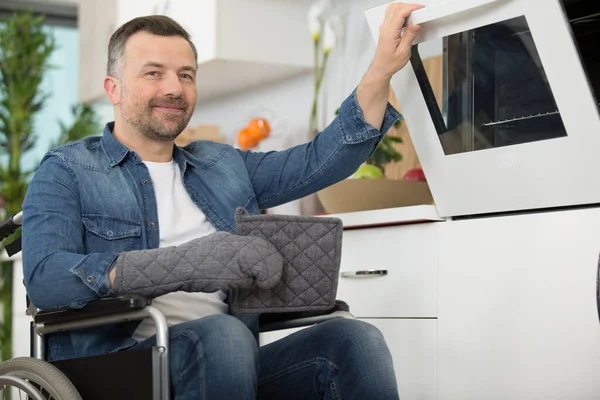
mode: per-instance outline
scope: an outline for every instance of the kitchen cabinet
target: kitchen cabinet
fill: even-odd
[[[153,14],[163,14],[171,17],[188,30],[199,53],[197,82],[199,102],[233,94],[249,88],[267,84],[311,71],[313,66],[313,55],[312,40],[306,24],[309,2],[281,2],[273,0],[151,0],[87,0],[79,4],[79,26],[81,34],[80,75],[79,99],[83,102],[101,101],[106,97],[103,88],[107,58],[107,48],[111,34],[123,23],[135,17]]]
[[[352,314],[360,318],[429,318],[437,316],[437,262],[438,224],[426,223],[364,229],[344,230],[341,265],[341,272],[337,297],[350,304]],[[365,301],[366,294],[370,300]]]
[[[346,301],[350,306],[351,313],[356,317],[372,324],[382,331],[392,355],[401,398],[408,400],[436,399],[436,373],[438,293],[438,263],[439,229],[445,222],[435,213],[435,206],[416,206],[394,209],[369,211],[334,215],[343,221],[344,227],[340,275],[337,298]],[[381,221],[381,211],[387,212],[388,221]]]
[[[437,320],[437,399],[445,400],[597,399],[600,390],[597,373],[600,369],[600,326],[596,301],[597,260],[600,249],[600,208],[519,215],[439,223],[438,313]]]

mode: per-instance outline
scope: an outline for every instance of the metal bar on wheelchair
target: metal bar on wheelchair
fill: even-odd
[[[161,380],[163,383],[161,386],[161,399],[170,399],[170,375],[169,364],[168,341],[168,325],[164,314],[154,307],[147,306],[140,310],[112,315],[95,317],[78,321],[73,321],[46,325],[42,323],[35,326],[35,331],[40,335],[72,330],[87,328],[113,323],[124,322],[144,319],[150,317],[153,321],[156,328],[156,345],[160,352],[162,357],[161,364]]]
[[[0,223],[0,241],[4,239],[12,234],[21,226],[22,222],[22,212],[20,212],[1,222]]]
[[[349,312],[345,311],[337,311],[332,313],[323,315],[313,316],[277,322],[272,322],[261,326],[261,332],[269,332],[271,331],[288,329],[313,325],[318,323],[337,318],[344,318],[355,319],[354,315]]]
[[[152,318],[156,326],[157,347],[168,348],[168,326],[164,315],[157,309],[151,306],[147,306],[140,310],[90,318],[77,321],[73,321],[58,323],[53,323],[48,325],[41,323],[36,324],[35,329],[36,333],[41,335],[65,331],[88,328],[98,326],[114,323],[124,322],[148,318]]]
[[[45,400],[45,396],[42,395],[39,390],[28,381],[16,376],[12,376],[7,373],[6,375],[0,375],[0,388],[4,386],[4,390],[10,390],[7,386],[11,386],[20,389],[27,391],[28,397],[26,398],[33,400]],[[0,389],[0,395],[1,395],[2,390]]]

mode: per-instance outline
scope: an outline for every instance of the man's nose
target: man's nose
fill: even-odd
[[[163,96],[173,96],[177,97],[181,96],[183,92],[183,88],[182,83],[177,73],[168,73],[164,75],[162,86]]]

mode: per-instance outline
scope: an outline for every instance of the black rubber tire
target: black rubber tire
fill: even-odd
[[[59,400],[82,400],[77,390],[67,377],[57,368],[48,362],[29,357],[19,357],[0,363],[0,375],[6,375],[28,380],[30,383],[39,385],[44,390],[49,393],[52,399]]]

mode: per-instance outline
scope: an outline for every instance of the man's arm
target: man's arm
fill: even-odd
[[[383,136],[401,116],[388,101],[390,80],[395,73],[406,65],[411,55],[411,47],[420,27],[410,25],[402,35],[403,26],[410,13],[423,6],[394,3],[387,7],[385,19],[380,29],[380,36],[374,58],[367,72],[355,91],[342,103],[339,114],[331,123],[310,142],[284,151],[263,153],[240,152],[246,164],[254,187],[257,200],[260,208],[270,208],[306,196],[338,182],[352,175],[365,160],[373,153]]]
[[[23,226],[22,230],[24,282],[29,296],[37,308],[79,307],[90,301],[107,295],[109,290],[108,271],[119,254],[101,253],[84,254],[83,231],[79,195],[74,176],[58,156],[46,156],[30,183],[23,205]]]
[[[419,25],[407,26],[403,35],[402,31],[406,20],[413,11],[424,7],[420,5],[397,3],[391,3],[386,10],[386,15],[379,31],[379,38],[374,58],[367,72],[357,88],[357,97],[366,122],[379,129],[382,125],[390,90],[390,81],[393,75],[405,66],[410,58],[414,40],[420,29]]]

